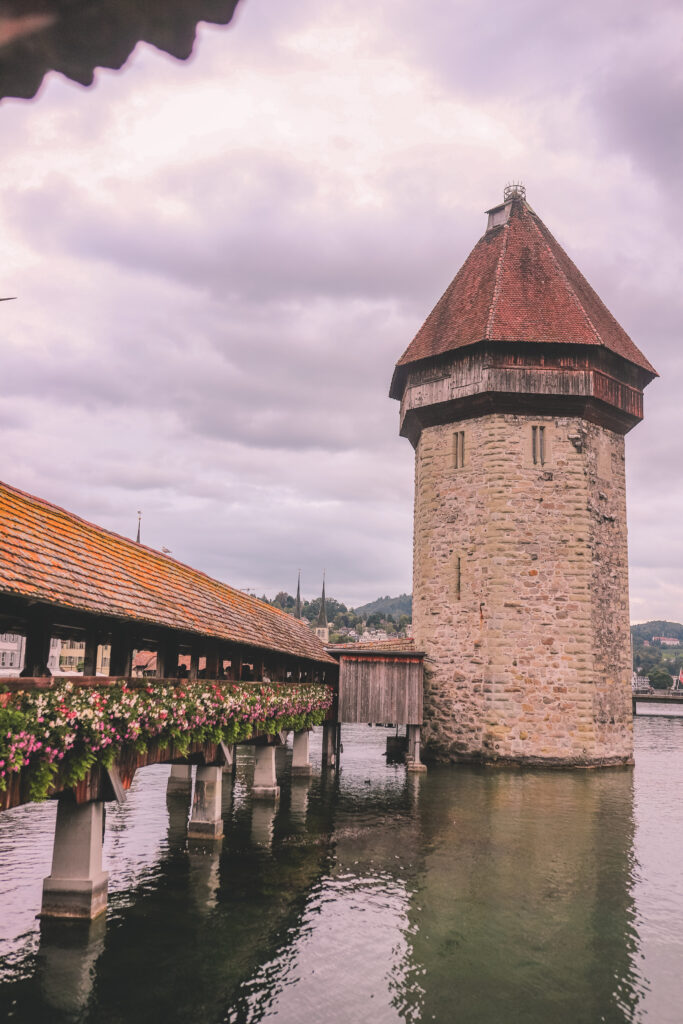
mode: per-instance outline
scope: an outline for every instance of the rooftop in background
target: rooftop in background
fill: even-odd
[[[396,365],[390,393],[393,398],[400,398],[405,366],[438,356],[484,341],[579,345],[603,347],[656,377],[656,371],[608,310],[600,298],[524,198],[521,184],[506,188],[507,200],[488,211],[487,229]]]
[[[48,502],[0,482],[0,593],[122,620],[146,623],[328,663],[333,661],[309,626],[280,610],[212,578],[168,556],[88,522]]]
[[[409,655],[423,656],[423,652],[418,650],[412,638],[370,642],[362,642],[356,643],[327,645],[326,650],[335,655],[346,653],[367,653]]]
[[[96,3],[74,2],[70,0],[14,0],[0,10],[0,97],[32,98],[38,90],[45,75],[52,69],[85,86],[92,84],[96,67],[120,69],[139,42],[146,42],[180,60],[187,59],[192,53],[197,24],[202,21],[226,25],[232,19],[238,0],[167,0],[163,3],[151,3],[147,0],[100,0]]]

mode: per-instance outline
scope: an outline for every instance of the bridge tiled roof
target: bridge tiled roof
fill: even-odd
[[[286,613],[161,553],[84,520],[44,500],[0,482],[0,593],[123,620],[154,624],[174,630],[207,636],[323,662],[334,662],[310,627]]]
[[[7,96],[29,98],[34,96],[47,72],[54,70],[83,85],[91,85],[96,67],[119,69],[124,64],[139,41],[144,41],[183,61],[192,53],[198,22],[203,21],[225,25],[230,22],[239,0],[164,0],[160,3],[136,0],[101,0],[85,3],[72,0],[44,0],[32,3],[22,0],[18,3],[3,4],[0,10],[0,98]]]
[[[443,355],[482,341],[576,344],[604,347],[656,377],[656,371],[608,310],[600,298],[538,216],[522,198],[512,200],[507,221],[486,231],[397,363],[391,390],[392,397],[400,398],[405,367],[421,360]]]
[[[412,638],[397,639],[381,641],[371,641],[342,644],[328,645],[326,649],[330,652],[337,655],[347,653],[366,653],[420,655],[424,652],[418,651]]]

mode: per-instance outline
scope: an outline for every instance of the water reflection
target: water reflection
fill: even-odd
[[[0,979],[0,1019],[55,1022],[226,1021],[236,1024],[265,1020],[351,1022],[571,1022],[677,1021],[683,885],[676,868],[683,822],[675,785],[683,782],[683,720],[637,722],[637,770],[564,773],[435,769],[426,776],[410,775],[382,758],[385,731],[347,730],[341,775],[320,769],[319,734],[312,745],[313,778],[289,780],[286,750],[277,754],[281,801],[252,803],[248,793],[254,758],[241,751],[234,776],[224,773],[223,808],[225,839],[207,849],[188,844],[186,833],[190,794],[166,794],[167,769],[157,766],[139,774],[126,807],[110,811],[106,852],[112,894],[107,918],[90,929],[70,931],[60,923],[34,921],[41,880],[50,859],[52,807],[22,809],[0,818],[3,963]]]
[[[37,979],[43,1001],[55,1014],[76,1017],[87,1006],[94,984],[96,963],[104,948],[106,929],[106,918],[102,916],[91,923],[83,922],[69,922],[65,927],[63,922],[42,921],[40,931],[40,945],[37,963]]]

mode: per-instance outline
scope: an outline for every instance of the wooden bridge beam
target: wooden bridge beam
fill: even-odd
[[[159,642],[157,649],[157,664],[156,675],[161,678],[177,678],[178,673],[179,643],[177,637],[171,636]]]
[[[48,664],[50,648],[52,621],[47,609],[35,609],[30,613],[27,621],[24,666],[20,674],[23,677],[50,677],[51,673]]]
[[[85,637],[85,645],[83,665],[83,674],[85,677],[97,675],[97,659],[99,643],[99,632],[94,626],[90,626],[87,631]]]
[[[119,677],[130,677],[132,673],[132,640],[130,630],[127,626],[121,625],[112,629],[109,675]]]

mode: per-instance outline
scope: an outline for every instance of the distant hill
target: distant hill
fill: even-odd
[[[412,618],[412,594],[403,594],[396,597],[381,597],[360,607],[354,609],[355,614],[364,618],[376,612],[385,615],[391,614],[396,618],[402,614],[406,614]]]
[[[679,623],[662,620],[653,620],[643,623],[635,624],[631,626],[631,631],[635,646],[641,645],[644,640],[650,641],[653,636],[664,636],[678,639],[683,642],[683,624]]]

